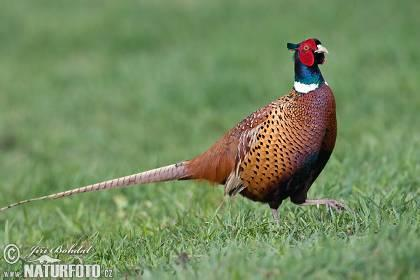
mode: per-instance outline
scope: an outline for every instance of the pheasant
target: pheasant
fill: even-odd
[[[224,185],[225,193],[231,196],[239,194],[251,200],[268,204],[272,211],[274,219],[278,221],[278,208],[286,198],[299,205],[326,205],[338,210],[344,209],[343,203],[330,199],[307,199],[307,192],[328,161],[335,145],[336,135],[336,120],[335,101],[332,91],[322,76],[319,65],[324,63],[327,50],[319,40],[310,38],[297,44],[288,43],[286,47],[294,53],[294,64],[295,78],[294,85],[288,95],[281,97],[251,114],[227,133],[205,152],[192,159],[163,167],[70,190],[18,202],[0,209],[1,211],[36,200],[55,199],[81,193],[170,180],[202,180]]]

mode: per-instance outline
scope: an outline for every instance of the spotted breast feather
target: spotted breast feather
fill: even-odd
[[[234,129],[240,131],[237,158],[237,164],[226,185],[226,189],[230,193],[238,191],[244,196],[253,200],[268,203],[272,209],[277,209],[283,199],[290,197],[294,203],[303,203],[306,198],[306,193],[325,165],[334,147],[336,134],[335,102],[330,88],[325,84],[319,88],[307,94],[300,94],[293,90],[290,94],[275,101],[249,117],[242,122]],[[253,119],[258,119],[258,125],[251,126]],[[234,130],[233,135],[238,133]]]

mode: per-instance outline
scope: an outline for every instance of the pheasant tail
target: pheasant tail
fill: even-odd
[[[186,162],[179,162],[181,163],[174,164],[151,170],[114,179],[93,184],[78,188],[44,196],[20,201],[9,205],[0,209],[1,212],[14,207],[31,202],[40,200],[55,199],[70,196],[76,194],[118,188],[150,183],[167,181],[187,178],[189,175],[186,166]]]

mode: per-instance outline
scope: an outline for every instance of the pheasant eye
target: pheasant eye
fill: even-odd
[[[307,45],[306,44],[303,48],[304,51],[308,51],[309,50],[309,46]]]

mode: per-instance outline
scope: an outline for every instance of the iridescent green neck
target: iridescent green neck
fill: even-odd
[[[322,85],[325,81],[317,64],[315,63],[313,66],[309,67],[303,64],[298,58],[296,52],[295,57],[295,89],[299,92],[305,93],[315,89]]]

